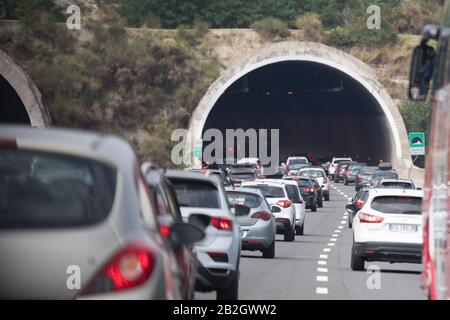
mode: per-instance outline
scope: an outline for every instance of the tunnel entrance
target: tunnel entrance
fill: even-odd
[[[0,118],[0,122],[4,123],[25,124],[30,125],[30,120],[27,112],[25,107],[17,93],[14,89],[4,77],[0,75],[0,94],[2,109],[2,115]]]
[[[225,137],[225,129],[279,129],[279,142],[280,160],[284,161],[289,155],[307,155],[314,162],[327,160],[334,156],[349,156],[358,161],[376,165],[380,160],[391,161],[391,138],[386,117],[380,105],[371,93],[360,83],[341,71],[326,65],[309,61],[284,61],[263,66],[252,71],[239,78],[226,89],[214,105],[205,122],[203,132],[210,128],[216,128],[222,131]],[[203,142],[204,149],[210,142]]]

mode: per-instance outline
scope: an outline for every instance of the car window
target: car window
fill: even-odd
[[[288,196],[288,198],[292,201],[296,203],[300,202],[300,197],[298,189],[299,188],[293,185],[286,185],[286,189]]]
[[[281,187],[272,186],[264,185],[252,185],[250,186],[244,186],[242,187],[254,188],[259,189],[263,194],[266,198],[284,198],[285,196],[284,189]]]
[[[227,197],[229,202],[231,206],[236,205],[242,205],[252,209],[252,208],[256,208],[260,206],[262,204],[263,200],[261,197],[255,194],[248,193],[242,192],[238,192],[230,191],[232,192],[227,192]]]
[[[301,180],[297,180],[297,183],[300,188],[309,188],[313,187],[313,185],[311,181],[312,180],[303,179],[299,179]]]
[[[373,199],[371,204],[371,208],[377,211],[385,213],[400,214],[421,214],[421,207],[422,199],[421,197],[405,196],[378,196]]]
[[[100,222],[108,216],[112,208],[116,189],[116,170],[112,167],[103,163],[82,157],[46,152],[19,150],[1,150],[0,155],[0,228],[35,228],[58,227],[71,227],[89,225]]]
[[[196,181],[180,179],[170,179],[176,193],[178,202],[181,207],[188,207],[211,208],[220,208],[219,193],[215,186],[212,183],[200,181]]]
[[[413,185],[411,183],[407,182],[394,182],[382,181],[381,184],[383,187],[388,188],[393,188],[410,189],[414,189]]]

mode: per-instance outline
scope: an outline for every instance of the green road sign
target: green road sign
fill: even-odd
[[[423,132],[410,132],[409,135],[409,142],[410,150],[412,155],[424,155],[425,153],[425,133]]]

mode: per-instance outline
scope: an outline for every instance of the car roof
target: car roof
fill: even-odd
[[[255,188],[244,188],[239,187],[235,188],[226,188],[226,191],[229,192],[243,192],[247,193],[256,194],[261,197],[264,198],[264,196],[262,192],[259,189]]]
[[[34,128],[26,126],[12,125],[0,125],[0,140],[10,140],[16,143],[18,149],[29,149],[46,151],[87,157],[114,164],[117,166],[123,166],[128,164],[135,159],[135,155],[134,151],[126,140],[115,135],[70,129],[50,128]]]
[[[423,197],[423,190],[410,189],[384,188],[370,188],[369,191],[369,196],[373,197],[382,196],[408,196]]]
[[[318,170],[325,171],[322,167],[318,166],[306,166],[308,167],[303,167],[298,170],[301,171],[314,170]]]
[[[193,180],[197,181],[210,182],[218,186],[221,182],[220,178],[215,175],[206,175],[201,173],[188,171],[172,170],[167,170],[165,174],[166,177],[170,179],[176,179]]]
[[[380,183],[387,182],[404,182],[413,184],[414,182],[410,179],[398,178],[400,179],[386,179],[384,178],[380,180]]]
[[[246,181],[242,182],[241,186],[248,185],[248,186],[257,185],[266,185],[280,187],[284,188],[284,186],[286,185],[279,181],[275,181],[266,179],[264,180],[260,180]]]

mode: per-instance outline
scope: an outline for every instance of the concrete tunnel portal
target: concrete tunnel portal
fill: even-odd
[[[374,71],[366,64],[345,52],[318,43],[300,42],[279,42],[256,50],[234,61],[211,86],[195,110],[190,122],[187,143],[188,156],[191,163],[199,163],[193,151],[200,143],[204,149],[210,142],[202,140],[203,133],[210,128],[216,128],[223,132],[227,129],[279,129],[280,137],[279,143],[280,161],[293,154],[310,154],[314,160],[335,156],[350,156],[358,161],[376,164],[381,160],[392,162],[395,168],[405,176],[409,176],[409,171],[412,167],[406,129],[398,109],[385,89],[378,81]]]

